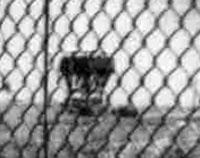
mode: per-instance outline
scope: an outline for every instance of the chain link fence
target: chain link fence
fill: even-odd
[[[0,132],[0,157],[5,158],[25,157],[84,158],[135,158],[179,158],[200,158],[199,100],[200,96],[200,0],[194,0],[58,0],[43,1],[39,0],[0,0],[0,7]],[[59,69],[60,62],[63,57],[80,56],[88,56],[91,55],[112,58],[115,64],[114,72],[110,77],[103,92],[104,103],[90,106],[97,108],[106,107],[105,111],[93,116],[82,116],[77,113],[72,114],[68,112],[63,104],[67,96],[70,96],[69,89],[66,85],[65,80]],[[135,107],[139,114],[134,118],[111,114],[109,109],[118,109],[122,107]]]

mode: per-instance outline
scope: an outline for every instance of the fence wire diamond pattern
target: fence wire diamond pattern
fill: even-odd
[[[74,0],[1,0],[0,5],[0,120],[0,157],[6,158],[23,157],[82,158],[86,157],[90,158],[145,158],[149,157],[156,158],[198,158],[200,146],[199,102],[200,94],[200,0],[194,0]],[[90,105],[94,108],[106,107],[105,111],[92,116],[83,116],[77,113],[72,114],[67,111],[64,102],[66,98],[71,96],[69,89],[66,85],[64,76],[60,73],[59,66],[62,58],[66,57],[91,56],[104,58],[109,56],[115,63],[114,72],[110,77],[103,92],[103,104]],[[112,109],[119,109],[123,107],[132,107],[137,109],[138,115],[134,117],[127,117],[111,113]]]

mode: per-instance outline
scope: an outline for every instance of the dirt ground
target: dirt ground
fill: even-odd
[[[49,110],[49,115],[51,115],[49,123],[49,133],[48,150],[50,158],[76,158],[74,157],[83,158],[133,158],[137,156],[141,156],[141,158],[158,158],[163,152],[169,155],[170,152],[173,153],[177,147],[181,148],[185,153],[190,152],[190,158],[200,158],[200,131],[200,120],[196,117],[188,121],[184,121],[184,116],[188,116],[188,112],[182,113],[174,112],[174,113],[166,117],[166,120],[159,119],[164,115],[157,112],[153,112],[141,115],[136,118],[123,118],[117,117],[108,113],[105,113],[99,117],[89,117],[77,116],[58,109],[56,110]],[[17,107],[13,106],[9,112],[2,116],[3,118],[0,125],[0,157],[5,158],[28,157],[26,158],[44,157],[43,153],[44,149],[43,129],[41,109],[34,106],[28,109],[26,108],[29,106],[21,106],[21,110]],[[173,157],[171,155],[165,158]]]

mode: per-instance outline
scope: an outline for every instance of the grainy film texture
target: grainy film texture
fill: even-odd
[[[200,125],[199,118],[200,96],[200,0],[48,0],[0,0],[0,157],[11,158],[19,157],[48,158],[128,158],[196,158],[200,157]],[[90,104],[91,108],[97,108],[107,107],[104,111],[91,116],[84,116],[79,113],[70,113],[66,107],[66,98],[71,97],[70,90],[66,83],[67,78],[63,76],[59,68],[62,57],[72,57],[77,58],[81,56],[89,56],[113,59],[114,63],[114,71],[110,76],[102,94],[103,102]],[[137,116],[128,117],[111,113],[112,109],[118,109],[122,107],[134,107],[137,111]],[[48,81],[44,78],[48,74]],[[44,64],[47,57],[48,62]]]

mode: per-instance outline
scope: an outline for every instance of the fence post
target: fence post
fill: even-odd
[[[49,105],[48,94],[48,53],[49,35],[49,0],[45,0],[44,9],[44,41],[43,45],[44,53],[44,86],[44,127],[43,131],[44,151],[44,157],[47,158],[48,158],[48,146],[49,140],[48,123],[48,115],[47,110]]]

